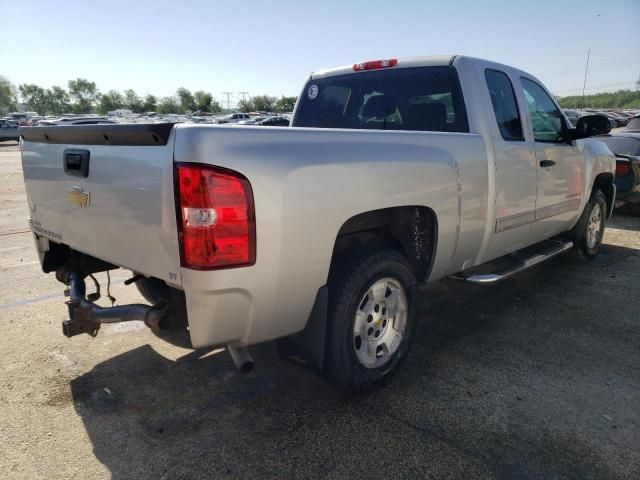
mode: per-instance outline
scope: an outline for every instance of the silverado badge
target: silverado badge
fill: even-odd
[[[80,186],[74,186],[68,190],[67,195],[68,200],[75,205],[81,208],[85,208],[89,206],[90,200],[90,193],[84,191]]]

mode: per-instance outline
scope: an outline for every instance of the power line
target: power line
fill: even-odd
[[[227,110],[230,110],[230,96],[235,92],[222,92],[227,98]]]
[[[590,55],[590,49],[588,49],[586,63],[584,79],[582,93],[581,105],[580,110],[582,110],[584,105],[584,98],[588,71]]]

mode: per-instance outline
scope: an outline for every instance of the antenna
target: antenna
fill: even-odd
[[[230,96],[235,92],[222,92],[227,98],[227,110],[230,110]]]
[[[582,112],[583,107],[584,109],[584,104],[585,90],[587,78],[589,64],[590,54],[590,49],[588,49],[586,63],[584,79],[583,86],[581,104],[580,111]]]

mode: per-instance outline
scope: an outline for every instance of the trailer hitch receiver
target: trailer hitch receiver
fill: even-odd
[[[95,337],[103,323],[118,323],[128,321],[142,320],[149,327],[153,329],[159,329],[162,318],[168,314],[168,304],[164,303],[154,305],[136,304],[108,307],[100,307],[86,298],[86,287],[83,277],[73,270],[61,266],[56,272],[56,278],[69,287],[65,293],[69,298],[67,303],[69,314],[69,319],[62,322],[63,335],[70,337],[84,333]]]

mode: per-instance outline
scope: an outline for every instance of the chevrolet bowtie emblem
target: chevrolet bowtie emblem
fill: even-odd
[[[74,185],[67,193],[67,197],[70,202],[77,206],[81,208],[85,208],[89,206],[90,200],[90,193],[85,191],[80,187]]]

